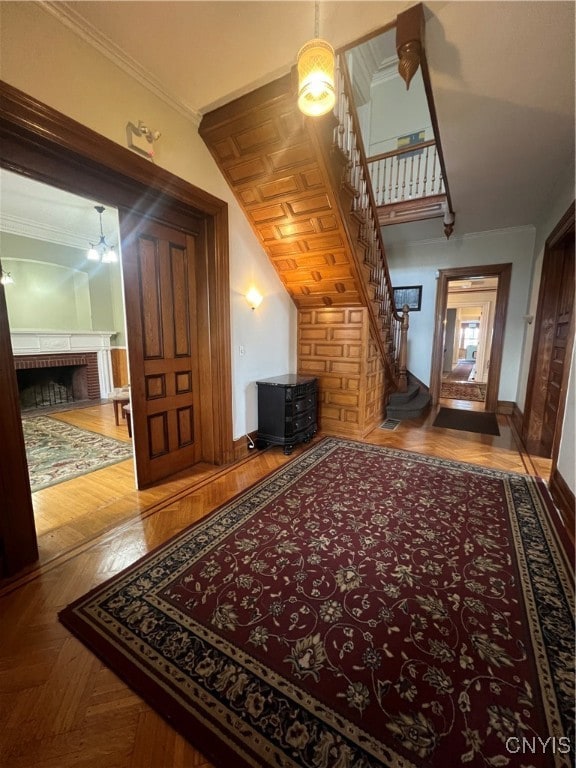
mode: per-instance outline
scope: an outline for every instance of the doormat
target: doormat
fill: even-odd
[[[520,738],[553,733],[557,743],[568,744],[574,724],[573,581],[569,558],[555,536],[553,503],[543,482],[535,478],[329,437],[61,611],[60,620],[216,766],[297,768],[438,768],[458,765],[560,768],[553,755],[537,754],[518,761],[512,751]]]
[[[496,435],[500,435],[496,414],[491,412],[474,411],[454,409],[442,407],[439,411],[433,424],[433,426],[477,433],[481,434]]]

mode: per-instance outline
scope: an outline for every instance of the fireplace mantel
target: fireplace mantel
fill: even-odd
[[[23,330],[11,332],[12,349],[14,355],[25,354],[63,352],[86,352],[110,349],[111,339],[117,333],[106,331],[49,331]]]
[[[107,399],[113,388],[112,370],[110,353],[111,345],[111,339],[117,333],[108,331],[58,331],[16,330],[11,332],[12,351],[15,357],[22,356],[54,354],[73,354],[85,352],[97,352],[98,364],[98,373],[101,397]]]

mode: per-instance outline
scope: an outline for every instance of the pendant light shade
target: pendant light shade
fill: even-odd
[[[298,54],[297,62],[298,78],[298,107],[303,114],[314,117],[324,115],[333,109],[336,100],[335,91],[335,55],[334,50],[330,44],[319,37],[319,2],[315,1],[315,37],[303,45]]]
[[[298,90],[298,107],[306,116],[318,116],[328,113],[335,105],[334,62],[334,51],[331,45],[322,39],[315,38],[306,43],[299,51],[297,64],[299,85]]]

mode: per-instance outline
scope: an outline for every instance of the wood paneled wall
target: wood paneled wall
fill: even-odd
[[[367,308],[357,307],[339,307],[322,309],[300,310],[298,314],[298,365],[300,374],[316,376],[319,380],[319,401],[318,412],[319,426],[323,432],[348,437],[359,438],[366,434],[384,418],[385,379],[383,366],[377,345],[372,338]]]
[[[113,348],[111,351],[111,359],[113,383],[114,387],[119,388],[128,386],[130,382],[129,379],[127,353],[126,348]]]

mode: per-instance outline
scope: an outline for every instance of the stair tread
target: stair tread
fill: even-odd
[[[401,404],[410,402],[420,394],[420,385],[413,382],[408,384],[407,390],[404,392],[395,392],[391,394],[388,401],[389,405],[396,406]]]
[[[430,404],[430,394],[427,392],[421,392],[407,402],[388,404],[386,411],[387,418],[392,418],[402,420],[412,418],[416,418],[423,414]]]

